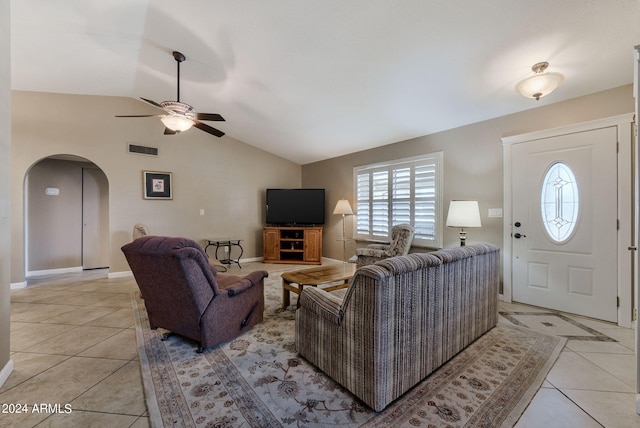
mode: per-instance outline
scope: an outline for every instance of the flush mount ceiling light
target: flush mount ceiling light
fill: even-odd
[[[549,62],[539,62],[532,66],[532,71],[536,74],[519,82],[516,86],[516,91],[528,98],[532,98],[539,100],[540,98],[549,94],[564,82],[564,77],[562,74],[555,72],[545,72],[549,65]]]

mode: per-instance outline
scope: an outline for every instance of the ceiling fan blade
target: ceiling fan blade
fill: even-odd
[[[161,115],[117,115],[114,117],[159,117],[163,115]]]
[[[144,98],[141,97],[142,100],[148,103],[164,110],[164,108],[159,104],[154,101]]]
[[[225,133],[217,129],[203,123],[196,120],[195,122],[194,120],[194,126],[201,130],[218,137],[222,137]]]
[[[197,113],[197,118],[198,120],[217,121],[225,121],[225,120],[220,114],[202,113]]]
[[[165,127],[164,134],[165,135],[173,135],[177,134],[177,131],[174,131],[170,129]]]

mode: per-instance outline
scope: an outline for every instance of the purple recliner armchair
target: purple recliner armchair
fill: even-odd
[[[202,350],[230,340],[263,320],[264,302],[264,279],[269,274],[265,271],[252,272],[243,277],[218,274],[215,268],[209,264],[208,258],[200,245],[192,239],[155,236],[145,236],[125,245],[121,248],[131,268],[144,300],[151,328],[155,329],[159,327],[198,342],[198,353]]]

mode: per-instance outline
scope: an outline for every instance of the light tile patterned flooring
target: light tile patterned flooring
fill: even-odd
[[[29,280],[28,288],[11,291],[11,357],[14,363],[14,371],[0,389],[0,405],[27,404],[27,413],[1,414],[0,427],[81,427],[93,426],[116,427],[149,427],[138,360],[130,294],[137,289],[133,278],[106,279],[106,272],[98,270]],[[570,317],[618,341],[614,342],[570,340],[539,391],[517,424],[517,428],[542,427],[603,427],[619,428],[640,426],[640,417],[635,412],[635,382],[636,370],[633,331],[610,324],[578,317]],[[523,305],[500,303],[500,310],[510,312],[534,312],[543,310]],[[269,265],[246,263],[242,269],[233,266],[230,273],[240,274],[259,269],[269,270]],[[33,404],[62,405],[59,412],[33,412]],[[553,331],[554,326],[533,327]],[[67,403],[71,412],[65,412]]]

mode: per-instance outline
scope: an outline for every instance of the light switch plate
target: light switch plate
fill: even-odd
[[[503,216],[503,209],[501,208],[489,208],[488,211],[488,217],[491,218],[502,218]]]

